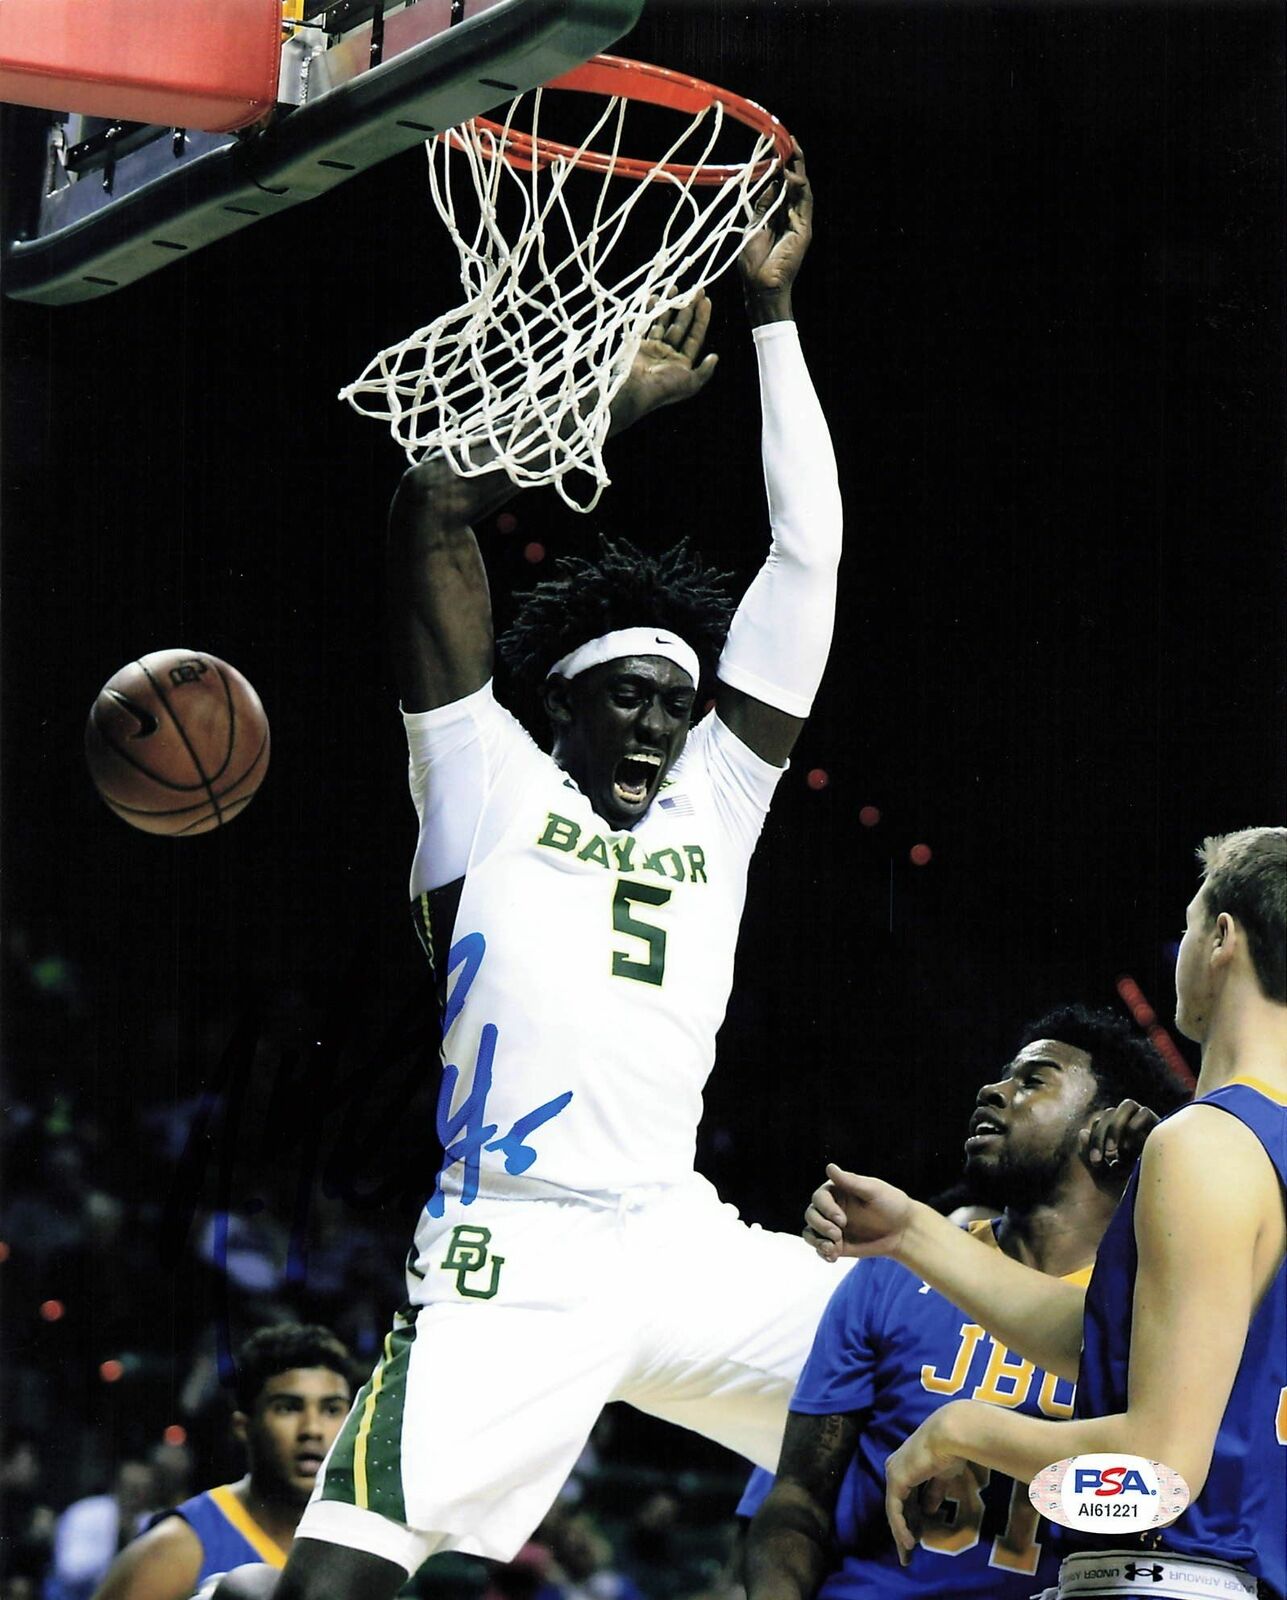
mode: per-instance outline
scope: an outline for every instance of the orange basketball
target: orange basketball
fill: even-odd
[[[206,832],[230,821],[248,804],[262,782],[269,760],[269,729],[264,709],[253,687],[234,667],[207,653],[173,649],[148,654],[120,669],[101,689],[90,711],[85,738],[88,765],[96,787],[107,805],[122,819],[145,832],[178,837]]]

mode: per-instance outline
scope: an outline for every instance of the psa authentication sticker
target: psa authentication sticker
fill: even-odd
[[[1107,1536],[1169,1524],[1185,1510],[1191,1495],[1181,1475],[1162,1464],[1145,1458],[1122,1454],[1088,1454],[1060,1460],[1039,1472],[1029,1484],[1029,1497],[1040,1514],[1063,1526]]]

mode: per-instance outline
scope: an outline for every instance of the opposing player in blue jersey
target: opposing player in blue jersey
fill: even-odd
[[[346,1416],[351,1400],[349,1351],[328,1329],[314,1325],[285,1324],[264,1328],[249,1337],[237,1352],[237,1408],[232,1417],[233,1432],[246,1448],[248,1472],[241,1480],[201,1493],[153,1519],[151,1526],[119,1554],[94,1600],[183,1600],[212,1575],[249,1563],[262,1563],[272,1570],[282,1568],[323,1459]]]
[[[1196,1098],[1154,1132],[1101,1246],[1090,1291],[1041,1276],[996,1252],[985,1252],[891,1186],[830,1168],[831,1186],[816,1193],[806,1220],[823,1253],[888,1254],[931,1281],[1007,1344],[1079,1385],[1075,1420],[1059,1423],[958,1400],[933,1414],[887,1462],[887,1514],[904,1556],[911,1558],[920,1519],[969,1460],[1026,1480],[1053,1462],[1087,1453],[1132,1454],[1161,1462],[1182,1474],[1194,1500],[1172,1525],[1124,1540],[1071,1538],[1094,1555],[1070,1555],[1061,1571],[1060,1594],[1138,1593],[1138,1549],[1150,1549],[1149,1592],[1164,1597],[1204,1592],[1287,1593],[1287,828],[1263,828],[1207,839],[1199,852],[1205,879],[1189,906],[1177,963],[1177,1026],[1203,1048]],[[1116,1559],[1105,1553],[1113,1543],[1129,1547]],[[1089,1561],[1096,1574],[1093,1591],[1083,1571]]]
[[[902,1567],[885,1518],[884,1460],[920,1422],[957,1395],[1038,1416],[1069,1417],[1073,1386],[1017,1357],[912,1271],[890,1260],[863,1261],[838,1287],[828,1307],[791,1404],[778,1475],[750,1528],[746,1566],[749,1600],[799,1600],[818,1592],[829,1600],[978,1595],[1023,1600],[1058,1568],[1023,1482],[984,1472],[969,1481],[966,1495],[923,1521],[910,1564]],[[965,1146],[967,1181],[979,1201],[1003,1209],[999,1220],[970,1224],[977,1238],[1009,1257],[1084,1287],[1098,1243],[1120,1197],[1133,1159],[1150,1127],[1184,1098],[1161,1059],[1120,1017],[1072,1006],[1047,1014],[1024,1031],[1014,1060],[979,1091]]]

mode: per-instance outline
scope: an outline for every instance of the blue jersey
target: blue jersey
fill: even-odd
[[[153,1519],[151,1527],[169,1516],[179,1516],[194,1530],[202,1546],[202,1563],[194,1588],[199,1587],[209,1577],[247,1563],[265,1563],[279,1569],[285,1566],[286,1554],[252,1518],[235,1494],[231,1485],[224,1485],[196,1496]]]
[[[884,1460],[930,1414],[951,1399],[980,1399],[1031,1415],[1065,1419],[1072,1414],[1073,1386],[1017,1357],[908,1269],[885,1258],[862,1260],[835,1291],[821,1321],[789,1409],[809,1415],[860,1413],[862,1424],[856,1450],[840,1484],[834,1529],[842,1563],[818,1591],[822,1600],[893,1600],[897,1597],[989,1596],[994,1600],[1027,1600],[1038,1588],[1056,1582],[1058,1561],[1025,1486],[994,1472],[965,1503],[950,1502],[925,1530],[907,1568],[901,1567],[884,1512]],[[751,1515],[773,1482],[769,1473],[754,1474],[738,1511]],[[992,1224],[980,1222],[971,1231],[995,1245]],[[1089,1266],[1071,1280],[1087,1282]]]
[[[1166,1529],[1139,1538],[1176,1553],[1235,1562],[1287,1595],[1287,1262],[1283,1263],[1253,1316],[1233,1387],[1217,1436],[1204,1490],[1184,1515]],[[1137,1257],[1134,1221],[1136,1178],[1134,1174],[1100,1246],[1094,1280],[1087,1297],[1077,1414],[1088,1418],[1125,1412]],[[1238,1079],[1202,1097],[1201,1104],[1218,1107],[1244,1123],[1259,1139],[1283,1184],[1287,1186],[1287,1101],[1268,1085]],[[1068,1544],[1094,1548],[1094,1540],[1078,1541],[1069,1533]],[[1213,1191],[1209,1204],[1218,1208],[1221,1196]]]

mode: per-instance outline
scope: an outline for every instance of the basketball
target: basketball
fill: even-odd
[[[263,779],[269,760],[269,727],[258,693],[238,670],[213,655],[180,649],[152,652],[124,666],[105,683],[91,707],[85,737],[87,762],[94,782],[105,803],[127,823],[145,832],[180,837],[204,833],[227,823],[249,804]]]

